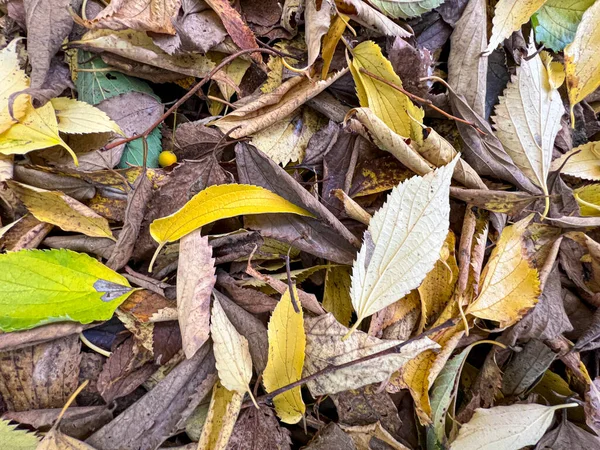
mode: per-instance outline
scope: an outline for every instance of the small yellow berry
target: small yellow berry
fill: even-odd
[[[165,167],[170,166],[175,163],[177,162],[177,156],[171,151],[164,151],[159,154],[158,161],[159,165],[164,168]]]

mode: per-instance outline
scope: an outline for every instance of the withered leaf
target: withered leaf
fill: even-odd
[[[86,25],[95,28],[107,28],[115,30],[119,30],[130,28],[159,33],[174,34],[175,30],[172,23],[172,19],[176,16],[182,0],[119,0],[112,2],[91,21],[87,22]]]
[[[234,427],[228,444],[227,449],[232,450],[253,450],[257,448],[287,450],[289,450],[291,442],[289,432],[286,428],[281,427],[270,408],[262,408],[258,409],[250,407],[242,411]]]

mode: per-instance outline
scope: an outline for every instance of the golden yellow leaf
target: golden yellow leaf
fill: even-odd
[[[252,395],[249,386],[252,376],[252,362],[247,339],[239,333],[229,320],[222,307],[219,301],[215,298],[213,302],[211,317],[211,333],[213,341],[213,349],[216,361],[216,366],[222,385],[228,390],[237,392],[242,395],[247,391],[252,398]]]
[[[413,103],[407,96],[383,82],[379,81],[360,71],[361,68],[401,87],[402,83],[389,61],[383,55],[379,46],[371,41],[366,41],[355,47],[352,51],[353,60],[349,65],[356,85],[357,93],[361,106],[370,108],[392,131],[405,138],[411,138],[418,143],[422,143],[422,126],[424,111]]]
[[[573,191],[580,208],[580,212],[582,216],[600,216],[600,184],[592,184],[584,186],[578,188]]]
[[[561,173],[587,180],[600,181],[600,142],[589,142],[573,149],[553,161],[551,168],[552,172],[561,169]]]
[[[347,15],[341,14],[336,15],[329,29],[323,39],[323,43],[321,55],[323,62],[321,77],[323,79],[327,78],[331,61],[335,52],[335,50],[346,28],[349,19]]]
[[[230,391],[217,382],[213,389],[209,410],[198,444],[198,450],[223,450],[226,448],[242,405],[243,395],[234,391]]]
[[[55,225],[66,231],[72,231],[81,233],[91,237],[98,237],[114,239],[108,221],[85,205],[59,191],[50,191],[12,181],[8,181],[11,189],[25,205],[31,214],[38,220]]]
[[[263,382],[267,392],[272,392],[301,378],[305,355],[306,337],[302,309],[298,313],[294,310],[289,290],[286,290],[273,312],[268,325],[269,355],[267,365],[263,374]],[[305,407],[301,395],[301,390],[299,386],[276,396],[273,401],[277,415],[283,422],[293,424],[301,420],[305,412]],[[294,297],[298,303],[298,292],[293,286]]]
[[[69,152],[77,165],[77,156],[73,151],[60,137],[58,133],[58,125],[53,106],[50,102],[41,107],[36,109],[28,102],[24,116],[20,123],[14,124],[6,131],[0,135],[0,153],[7,155],[14,154],[25,154],[31,151],[56,146],[61,146]]]
[[[112,132],[123,135],[123,133],[117,124],[104,112],[90,104],[65,97],[51,99],[52,106],[54,107],[58,123],[58,131],[71,134],[102,133]]]
[[[483,55],[489,55],[506,39],[515,31],[519,30],[521,25],[529,21],[532,15],[543,6],[546,0],[500,0],[496,5],[494,13],[492,33],[488,46]]]
[[[512,325],[518,321],[523,315],[537,303],[540,292],[540,284],[538,271],[534,268],[527,253],[523,240],[523,235],[533,216],[530,216],[504,229],[482,273],[482,282],[479,296],[467,308],[465,313],[484,319],[493,320],[499,323],[502,328]]]
[[[311,217],[311,213],[295,205],[262,187],[238,184],[223,184],[209,187],[197,194],[180,209],[169,216],[154,220],[150,226],[150,234],[159,245],[150,266],[150,271],[155,258],[166,243],[175,241],[189,233],[207,224],[221,219],[250,214],[275,213],[291,213]]]
[[[350,268],[346,266],[335,266],[327,269],[323,298],[323,307],[326,311],[331,312],[334,316],[342,325],[347,326],[350,322],[353,310],[350,295],[350,286],[351,282],[350,275]]]
[[[574,128],[573,107],[600,86],[600,58],[598,58],[598,52],[600,48],[600,28],[598,24],[600,20],[600,2],[596,2],[585,11],[578,26],[574,39],[564,50],[564,58],[566,73],[566,81],[571,110],[572,125]]]
[[[29,87],[29,81],[24,71],[20,68],[16,48],[17,40],[13,40],[9,45],[0,51],[0,132],[1,134],[17,122],[10,116],[8,108],[8,99],[12,93],[21,91]],[[15,98],[13,105],[13,115],[15,119],[19,120],[25,115],[26,109],[29,99],[29,95],[20,95]]]
[[[418,289],[421,302],[421,319],[417,334],[420,334],[425,328],[425,326],[438,316],[446,306],[452,297],[454,291],[454,287],[458,278],[458,268],[455,255],[455,251],[456,237],[451,230],[447,236],[441,251],[440,256],[433,269],[428,273]]]

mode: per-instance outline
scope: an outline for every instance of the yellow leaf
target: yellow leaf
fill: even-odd
[[[66,149],[71,155],[77,165],[77,157],[73,151],[60,137],[58,133],[58,126],[53,105],[49,102],[45,105],[36,109],[28,102],[25,114],[21,122],[14,125],[0,135],[0,153],[7,155],[14,154],[25,154],[31,151],[42,149],[59,145]]]
[[[540,292],[540,284],[538,272],[530,261],[523,240],[523,235],[532,217],[532,215],[510,226],[506,227],[503,231],[482,273],[482,280],[480,294],[468,307],[465,313],[484,319],[496,321],[503,328],[514,324],[530,309],[537,303]]]
[[[310,217],[314,217],[311,213],[293,204],[279,196],[261,187],[251,185],[236,184],[214,185],[197,194],[180,209],[169,216],[154,220],[150,226],[150,234],[159,245],[150,266],[150,270],[157,255],[164,245],[177,240],[195,230],[205,225],[218,220],[242,215],[270,213],[291,213]]]
[[[587,180],[600,181],[600,142],[589,142],[573,149],[553,161],[550,171],[555,171],[561,169],[561,173]]]
[[[421,301],[421,321],[417,333],[418,335],[424,330],[426,325],[438,316],[446,306],[450,300],[453,294],[455,285],[458,278],[458,268],[455,256],[455,249],[456,239],[454,234],[451,230],[447,236],[441,251],[440,258],[435,264],[434,268],[427,274],[423,282],[418,288]]]
[[[350,322],[353,310],[350,295],[350,286],[351,282],[350,275],[350,268],[346,266],[336,266],[327,269],[323,298],[323,307],[326,311],[331,312],[334,316],[342,325],[347,326]]]
[[[564,56],[568,94],[571,107],[572,126],[574,127],[573,112],[573,107],[600,86],[600,60],[598,56],[600,45],[600,28],[598,24],[600,20],[600,2],[596,2],[586,10],[578,27],[573,41],[565,47]]]
[[[14,40],[0,52],[0,132],[1,134],[17,122],[10,116],[8,108],[8,99],[12,93],[21,91],[29,87],[29,81],[24,71],[20,68],[16,48],[17,40]],[[13,116],[18,120],[24,117],[29,99],[29,95],[18,95],[13,104]]]
[[[424,111],[413,103],[408,97],[392,87],[361,72],[361,68],[401,87],[402,83],[389,61],[383,55],[379,46],[371,41],[366,41],[355,47],[352,51],[353,60],[349,65],[356,85],[357,93],[361,106],[370,108],[392,131],[403,137],[413,139],[418,143],[422,143],[422,126]]]
[[[600,184],[591,184],[589,185],[583,186],[574,190],[574,195],[580,207],[580,212],[582,216],[600,216]]]
[[[209,410],[198,445],[198,450],[224,450],[227,446],[236,421],[240,411],[244,396],[234,391],[230,391],[223,387],[220,382],[217,382],[213,389]]]
[[[247,391],[252,398],[252,395],[249,386],[252,376],[252,362],[247,339],[238,333],[236,329],[226,315],[219,301],[215,298],[213,304],[211,318],[211,333],[213,341],[213,349],[216,361],[216,366],[221,382],[225,388],[243,395]]]
[[[25,205],[31,214],[38,220],[55,225],[66,231],[72,231],[81,233],[91,237],[114,238],[107,220],[93,211],[85,205],[59,191],[49,191],[12,181],[8,181],[10,188]]]
[[[263,374],[263,382],[267,392],[272,392],[301,378],[305,355],[306,337],[304,328],[302,308],[298,313],[294,310],[289,290],[286,290],[273,312],[268,325],[269,354],[267,365]],[[305,412],[305,406],[302,400],[300,387],[298,386],[276,396],[273,401],[277,415],[283,422],[292,424],[300,421]],[[298,303],[298,292],[293,286],[294,297]]]
[[[117,124],[109,118],[107,114],[99,109],[87,103],[64,97],[51,99],[52,106],[54,107],[58,123],[58,131],[65,133],[78,134],[114,132],[123,135],[123,133]]]
[[[500,0],[496,5],[494,13],[492,33],[489,44],[483,55],[489,55],[506,39],[515,31],[519,30],[522,24],[528,22],[533,14],[545,4],[546,0]]]
[[[323,40],[322,56],[323,62],[321,77],[323,79],[327,78],[329,72],[329,68],[337,46],[346,28],[349,17],[343,14],[336,15]]]

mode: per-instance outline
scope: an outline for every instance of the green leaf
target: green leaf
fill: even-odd
[[[84,324],[99,320],[106,320],[112,317],[114,311],[133,291],[127,280],[120,275],[86,254],[61,249],[59,250],[25,250],[0,255],[0,311],[0,330],[5,332],[28,329],[45,324],[62,321],[76,321]]]
[[[8,421],[0,420],[0,448],[14,450],[34,450],[37,448],[39,441],[35,435],[26,431],[16,429],[16,425],[11,425]]]
[[[372,0],[368,2],[375,6],[388,16],[394,18],[403,18],[403,19],[420,16],[425,13],[441,5],[445,0]]]
[[[78,100],[94,105],[121,94],[131,92],[139,92],[151,95],[161,101],[154,93],[152,89],[145,81],[114,71],[105,72],[107,66],[100,57],[95,57],[91,52],[78,51],[79,69],[90,70],[92,72],[78,72],[76,83],[78,94]],[[143,166],[143,142],[140,138],[127,144],[125,148],[118,167]],[[158,157],[162,150],[161,137],[161,131],[157,128],[147,137],[148,149],[148,155],[147,166],[151,168],[159,168]]]
[[[555,51],[562,51],[566,45],[573,41],[577,27],[580,22],[584,12],[587,8],[593,4],[595,0],[548,0],[536,14],[532,18],[532,23],[535,29],[535,33],[537,42],[542,43],[547,47]]]

